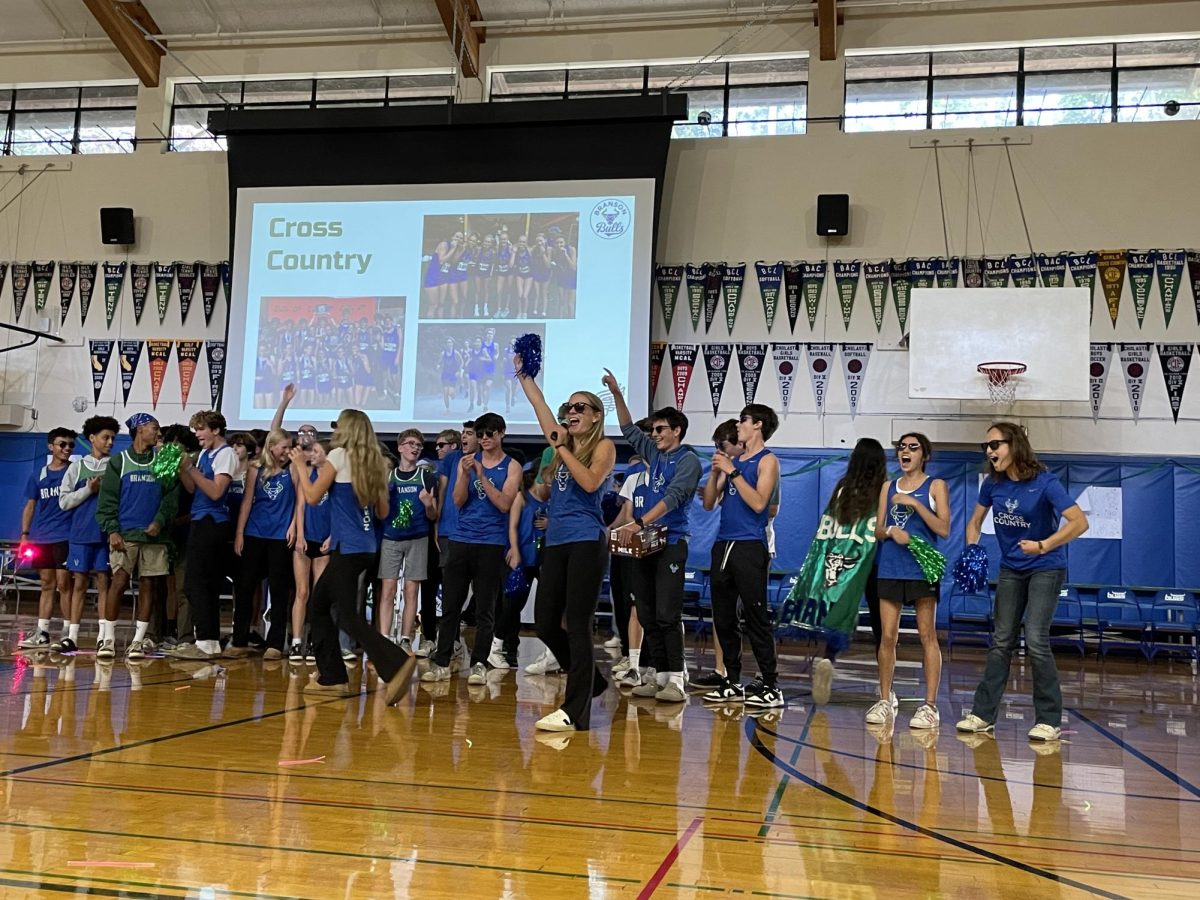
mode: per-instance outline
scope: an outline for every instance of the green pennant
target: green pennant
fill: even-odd
[[[691,322],[694,333],[698,329],[704,305],[707,264],[702,264],[698,266],[688,263],[685,268]]]
[[[1127,271],[1139,329],[1143,326],[1145,315],[1147,309],[1155,268],[1155,252],[1127,251]]]
[[[859,260],[847,261],[835,260],[834,265],[834,273],[845,330],[849,330],[861,269],[861,264]]]
[[[1182,282],[1186,256],[1185,250],[1167,251],[1155,251],[1159,291],[1166,325],[1169,327]]]
[[[864,263],[864,277],[870,301],[877,332],[881,332],[888,293],[891,265],[891,260],[886,260],[876,263]]]
[[[907,266],[904,261],[892,260],[891,283],[894,303],[902,335],[907,333],[907,321],[909,308],[911,285]]]
[[[683,272],[682,267],[672,266],[659,266],[656,271],[656,282],[666,331],[670,330],[677,301]]]
[[[746,268],[746,263],[726,264],[722,276],[722,293],[725,309],[728,332],[731,336],[740,304]]]
[[[810,325],[810,330],[815,329],[815,322],[818,312],[827,270],[825,260],[816,262],[802,262],[803,271],[802,290],[807,317]]]

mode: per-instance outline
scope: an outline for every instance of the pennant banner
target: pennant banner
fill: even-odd
[[[843,371],[849,403],[851,418],[855,417],[858,410],[864,380],[872,345],[868,343],[846,343],[841,346],[841,354],[843,366]]]
[[[824,416],[827,388],[834,355],[833,344],[829,343],[808,343],[806,347],[807,362],[818,416]]]
[[[1091,343],[1090,379],[1090,397],[1094,423],[1098,420],[1099,412],[1104,393],[1112,356],[1112,345],[1108,343]]]
[[[179,373],[181,396],[181,405],[186,408],[198,361],[202,344],[202,340],[177,340],[177,364]]]
[[[725,266],[723,262],[712,264],[706,263],[704,287],[704,316],[706,333],[710,330],[717,308],[721,301]]]
[[[938,258],[933,260],[936,277],[936,283],[939,288],[956,288],[958,284],[958,277],[960,261],[958,257]]]
[[[33,281],[35,305],[35,310],[40,312],[45,308],[48,298],[51,284],[53,280],[56,265],[54,261],[43,263],[33,262]]]
[[[1148,252],[1138,251],[1128,251],[1126,259],[1131,292],[1135,306],[1135,312],[1139,330],[1143,325],[1155,271],[1155,254],[1152,250]]]
[[[201,271],[199,275],[206,326],[210,324],[216,301],[217,295],[220,285],[220,268],[218,264],[198,263]]]
[[[667,344],[664,342],[651,342],[650,365],[651,389],[651,405],[653,406],[653,399],[656,393],[662,366],[666,353]]]
[[[974,258],[964,258],[962,262],[964,286],[968,288],[980,288],[984,286],[984,260],[980,257]]]
[[[817,316],[826,275],[827,265],[824,260],[816,262],[802,262],[803,272],[803,291],[805,307],[811,331],[815,328],[815,320]]]
[[[1037,262],[1043,287],[1052,288],[1065,286],[1067,259],[1066,255],[1061,253],[1056,255],[1038,255]]]
[[[773,357],[779,390],[782,415],[786,416],[789,410],[794,381],[800,358],[800,343],[774,343],[772,347]]]
[[[143,346],[144,340],[120,340],[118,347],[122,392],[124,405],[128,405],[129,398]]]
[[[716,417],[733,352],[733,345],[726,343],[708,344],[703,346],[703,353],[710,391],[713,413]]]
[[[891,260],[891,284],[894,303],[902,335],[907,333],[907,322],[909,307],[911,284],[907,265],[904,261]]]
[[[1187,256],[1188,276],[1192,289],[1194,304],[1196,309],[1197,323],[1200,324],[1200,252],[1194,251],[1188,251]]]
[[[1013,256],[1008,259],[1009,272],[1015,288],[1029,288],[1036,287],[1038,278],[1036,261],[1034,255],[1024,256]]]
[[[107,370],[113,349],[114,341],[110,339],[93,339],[89,341],[90,346],[91,372],[93,380],[94,400],[94,405],[97,405],[105,382]]]
[[[171,264],[160,264],[156,262],[152,264],[154,268],[157,309],[160,326],[164,322],[175,277],[175,266]]]
[[[9,263],[0,261],[0,293],[2,293],[6,279]]]
[[[227,310],[231,303],[232,289],[232,270],[230,261],[226,260],[219,262],[220,276],[223,287],[227,306]],[[675,267],[679,269],[682,275],[682,269],[679,267]]]
[[[672,367],[675,402],[676,408],[682,411],[687,392],[695,365],[697,350],[697,345],[691,344],[671,344],[670,353]]]
[[[80,325],[84,326],[90,307],[98,272],[99,266],[98,262],[85,263],[81,261],[78,265],[78,283],[80,306]]]
[[[153,264],[149,263],[143,264],[133,262],[130,267],[131,290],[135,319],[135,323],[139,324],[144,311],[149,290]]]
[[[659,297],[660,305],[665,324],[665,330],[669,331],[671,326],[680,288],[680,283],[683,276],[683,267],[675,266],[660,266],[656,268],[655,279]],[[227,264],[222,264],[227,268]]]
[[[79,267],[77,263],[61,262],[59,266],[60,310],[60,324],[64,326],[73,300]],[[0,285],[3,280],[0,276]]]
[[[1157,349],[1174,421],[1177,422],[1192,357],[1194,344],[1158,344]]]
[[[693,331],[698,330],[700,319],[704,304],[705,290],[706,264],[696,266],[688,263],[685,267],[690,313]]]
[[[211,408],[220,410],[220,405],[226,357],[225,340],[208,340],[206,345],[210,382]]]
[[[742,343],[737,345],[737,351],[743,386],[744,399],[746,405],[754,403],[756,394],[767,352],[767,343]]]
[[[746,263],[724,265],[722,276],[722,289],[728,333],[731,335],[740,305],[746,270]]]
[[[770,264],[760,261],[755,263],[758,285],[768,332],[772,330],[777,310],[783,279],[784,263],[780,262]]]
[[[152,409],[156,409],[158,400],[169,363],[173,341],[169,340],[153,339],[147,341],[147,353],[150,369],[152,400]]]
[[[1126,387],[1135,423],[1139,419],[1146,379],[1152,355],[1152,345],[1148,343],[1122,343],[1119,351]]]
[[[936,258],[909,258],[906,263],[909,276],[909,281],[912,288],[921,288],[926,289],[934,287],[936,283],[936,274],[935,270]]]
[[[104,262],[104,292],[106,323],[106,327],[110,328],[119,302],[127,266],[125,260],[117,263]]]
[[[877,263],[868,262],[864,264],[864,278],[877,331],[881,331],[888,292],[892,264],[890,260],[885,260]]]
[[[1186,257],[1185,251],[1181,250],[1175,251],[1158,250],[1153,251],[1157,269],[1159,292],[1166,325],[1170,324],[1182,283]]]
[[[984,265],[984,285],[989,288],[1004,288],[1008,286],[1009,280],[1009,258],[984,257],[983,261]]]
[[[1068,264],[1074,286],[1086,288],[1089,293],[1089,324],[1094,319],[1094,287],[1097,277],[1098,253],[1093,250],[1078,254],[1067,254]]]
[[[32,264],[13,262],[11,267],[12,281],[12,288],[15,312],[14,322],[18,322],[21,316],[30,284],[32,273]]]
[[[174,265],[177,275],[179,298],[181,313],[181,324],[185,323],[191,304],[197,278],[197,264],[176,261]]]
[[[798,263],[784,264],[785,304],[791,333],[794,333],[800,310],[803,285],[803,263]],[[1200,300],[1197,301],[1198,316],[1200,316]]]
[[[849,330],[862,265],[859,260],[847,261],[834,261],[834,276],[845,330]]]
[[[1126,250],[1117,251],[1103,251],[1099,253],[1097,261],[1099,277],[1111,320],[1114,328],[1117,322],[1127,263]]]

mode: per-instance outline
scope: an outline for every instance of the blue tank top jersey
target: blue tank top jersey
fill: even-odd
[[[382,333],[381,349],[383,353],[394,354],[399,350],[399,331],[394,327]]]
[[[341,482],[335,481],[330,490],[330,503],[331,547],[341,554],[375,553],[379,549],[375,518],[372,509],[359,504],[351,482]]]
[[[457,272],[467,273],[474,264],[475,252],[469,249],[461,254],[457,262],[456,266]]]
[[[425,469],[419,468],[405,474],[394,468],[389,477],[389,513],[384,523],[383,538],[394,541],[411,540],[428,536],[431,524],[427,516],[424,504],[418,496],[423,489],[433,493],[433,476]],[[408,511],[403,517],[401,513],[406,507]],[[409,521],[407,525],[401,523],[405,520]]]
[[[668,455],[656,454],[649,468],[647,480],[634,490],[634,515],[639,516],[647,512],[665,498],[667,487],[675,476],[677,464],[682,455],[693,451],[685,446]],[[665,514],[653,523],[666,526],[668,543],[673,544],[690,535],[689,514],[689,504],[685,503]]]
[[[306,503],[304,514],[304,522],[305,540],[322,542],[330,536],[330,509],[329,494],[325,493],[316,504]],[[315,482],[319,475],[318,470],[314,469],[310,473],[309,482]]]
[[[507,514],[496,507],[489,499],[482,484],[477,478],[468,487],[466,503],[458,510],[457,540],[461,542],[505,546],[507,542]],[[511,457],[506,454],[496,466],[482,468],[482,476],[498,490],[502,490],[505,482]],[[482,464],[482,451],[474,456]]]
[[[441,357],[441,369],[443,376],[457,375],[459,367],[459,361],[457,352],[453,351],[443,351]]]
[[[889,539],[878,543],[878,576],[882,578],[926,582],[926,577],[909,548]],[[900,492],[897,480],[889,483],[887,513],[884,527],[894,526],[902,529],[912,536],[918,536],[936,548],[938,539],[912,507],[896,504],[895,499]],[[927,476],[918,488],[906,494],[932,510],[934,506],[930,496],[930,489],[933,479]]]
[[[769,502],[760,513],[755,512],[742,498],[733,480],[727,480],[721,504],[721,516],[716,541],[759,541],[765,544]],[[765,448],[753,457],[735,460],[734,465],[749,486],[757,488],[759,464],[768,452]]]
[[[457,527],[459,510],[453,500],[453,493],[460,469],[460,463],[462,456],[462,450],[454,450],[438,462],[437,475],[447,477],[447,484],[438,523],[438,533],[440,537],[456,539]]]
[[[534,523],[541,513],[547,509],[547,502],[539,500],[528,491],[524,492],[524,504],[519,515],[517,528],[518,550],[521,556],[522,566],[529,567],[537,564],[539,555],[539,540],[544,538],[545,530],[536,528]]]
[[[90,495],[80,504],[70,511],[71,521],[69,540],[72,544],[103,543],[105,539],[96,517],[98,505],[98,492]],[[96,460],[92,457],[80,461],[80,468],[75,486],[76,490],[84,487],[89,479],[102,476],[107,467],[108,459]],[[98,468],[88,468],[88,462],[98,466]]]
[[[121,455],[122,466],[118,510],[118,523],[121,531],[143,530],[153,522],[157,514],[162,498],[161,486],[152,470],[152,460],[142,463],[134,461],[128,451],[124,451]]]
[[[191,514],[192,521],[196,521],[206,518],[210,519],[215,523],[223,523],[230,520],[230,509],[227,503],[228,495],[233,479],[218,499],[213,500],[197,488],[194,493]],[[237,454],[234,449],[226,444],[214,451],[210,450],[202,451],[195,466],[206,479],[212,480],[214,476],[214,463],[220,454]],[[239,494],[238,500],[239,506],[241,498]]]
[[[245,528],[245,534],[263,539],[284,540],[294,517],[296,501],[295,486],[292,480],[290,468],[286,468],[269,476],[264,476],[261,469],[255,481],[253,501]]]
[[[492,273],[494,266],[496,257],[496,253],[495,249],[483,249],[480,254],[477,266],[477,274],[482,277],[489,277]]]
[[[546,539],[546,546],[597,540],[605,531],[601,508],[605,485],[592,492],[585,491],[572,476],[564,463],[560,463],[550,483],[549,516]]]
[[[245,484],[243,475],[240,479],[236,477],[232,479],[228,490],[225,497],[226,505],[231,519],[236,521],[244,495]]]
[[[528,275],[531,271],[531,265],[532,255],[528,249],[518,250],[515,259],[515,263],[518,273],[522,275]]]
[[[29,539],[36,543],[57,543],[69,540],[72,523],[72,510],[61,510],[59,499],[62,482],[69,466],[53,471],[47,466],[43,466],[38,473],[30,476],[25,495],[27,500],[33,500],[35,504]]]

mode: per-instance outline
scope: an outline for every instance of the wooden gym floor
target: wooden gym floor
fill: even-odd
[[[401,898],[713,897],[1166,897],[1195,898],[1200,887],[1200,742],[1196,741],[1198,685],[1189,665],[1060,657],[1068,721],[1062,746],[1032,747],[1023,736],[1033,722],[1026,673],[1018,668],[995,737],[958,738],[953,727],[981,672],[982,653],[958,649],[942,680],[940,733],[912,733],[906,725],[919,697],[914,647],[903,647],[898,690],[903,702],[893,735],[863,727],[875,669],[860,646],[839,664],[831,704],[813,707],[799,656],[784,661],[789,705],[781,715],[752,718],[738,709],[708,710],[695,697],[683,706],[658,706],[608,692],[594,707],[594,730],[570,738],[536,736],[532,723],[553,705],[561,679],[494,672],[486,686],[415,684],[397,709],[386,708],[369,672],[356,699],[306,701],[286,662],[227,661],[220,669],[165,659],[100,667],[89,654],[58,665],[47,658],[8,656],[0,663],[0,739],[4,808],[0,821],[0,897]],[[523,663],[542,648],[526,637]]]

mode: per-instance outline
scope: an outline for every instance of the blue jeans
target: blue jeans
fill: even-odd
[[[1019,630],[1024,617],[1026,648],[1033,674],[1033,695],[1036,723],[1060,727],[1062,702],[1058,673],[1049,642],[1050,627],[1065,574],[1063,569],[1039,570],[1024,573],[1001,568],[994,604],[993,644],[988,652],[985,671],[974,697],[972,713],[990,723],[995,722],[998,707],[1009,677],[1011,657],[1017,645]]]

